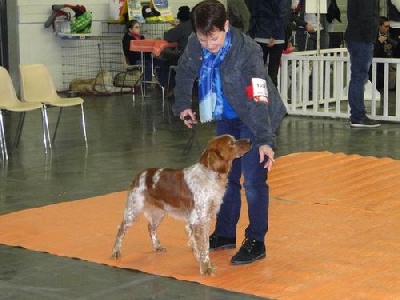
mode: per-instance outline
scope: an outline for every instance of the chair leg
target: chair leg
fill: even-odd
[[[144,79],[144,73],[142,72],[139,78],[134,84],[134,86],[135,87],[138,86],[140,82],[140,84],[141,88],[140,88],[142,99],[143,101],[144,99],[144,93],[143,89],[144,87],[142,82]],[[135,88],[134,89],[134,93],[135,92]]]
[[[25,116],[26,112],[22,112],[20,115],[19,122],[18,121],[16,136],[14,140],[14,148],[18,148],[20,141],[21,136],[23,127],[24,125]]]
[[[3,119],[2,112],[0,109],[0,144],[2,155],[3,162],[8,160],[8,153],[6,143],[5,133],[4,128],[4,124]]]
[[[49,130],[48,121],[48,117],[47,112],[46,105],[43,105],[41,109],[42,114],[42,118],[43,136],[43,141],[46,153],[48,152],[46,151],[52,148]]]
[[[61,117],[62,111],[62,107],[60,107],[60,108],[56,124],[55,130],[53,134],[52,141],[54,143],[56,136],[59,124]]]
[[[170,66],[168,73],[167,85],[166,92],[168,98],[170,87],[171,81],[172,69]]]
[[[85,120],[85,116],[84,112],[83,103],[81,104],[81,108],[82,124],[82,128],[85,142],[86,148],[88,147],[87,136]]]
[[[165,88],[164,87],[160,85],[162,92],[162,98],[163,110],[164,112],[165,97]]]

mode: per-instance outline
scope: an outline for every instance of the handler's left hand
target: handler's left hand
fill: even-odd
[[[272,168],[272,164],[275,162],[274,157],[274,152],[270,146],[266,145],[263,145],[259,147],[260,161],[261,164],[265,159],[265,156],[269,157],[268,158],[267,162],[265,163],[264,168],[268,169],[269,172]]]

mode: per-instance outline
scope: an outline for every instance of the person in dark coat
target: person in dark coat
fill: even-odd
[[[368,73],[372,62],[374,47],[379,21],[379,0],[349,0],[347,4],[347,14],[348,24],[344,36],[349,54],[351,67],[351,76],[348,89],[348,99],[350,107],[350,126],[353,128],[367,128],[381,126],[378,122],[367,117],[364,102],[364,86],[368,79]]]
[[[268,1],[262,0],[253,0],[251,13],[250,17],[249,34],[259,44],[263,50],[264,56],[264,62],[267,66],[268,74],[271,78],[275,86],[277,86],[278,82],[277,78],[282,54],[286,43],[286,34],[287,16],[289,5],[289,0],[272,0]]]

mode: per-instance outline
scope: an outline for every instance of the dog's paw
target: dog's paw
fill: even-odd
[[[163,246],[159,246],[155,248],[155,251],[158,252],[166,252],[166,248],[162,247]]]
[[[121,251],[119,250],[113,249],[111,257],[117,260],[121,258]]]
[[[188,247],[191,247],[189,248],[194,249],[194,247],[195,245],[193,240],[189,240],[188,243]]]
[[[200,266],[200,274],[202,275],[211,276],[215,274],[216,267],[210,262],[206,262],[208,263],[201,263]]]

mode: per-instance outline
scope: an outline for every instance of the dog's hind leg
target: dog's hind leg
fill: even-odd
[[[119,259],[121,256],[121,252],[122,242],[125,234],[127,230],[130,226],[125,220],[122,220],[121,224],[120,224],[116,239],[112,252],[112,257],[116,259]]]
[[[118,260],[121,256],[121,252],[122,242],[126,232],[131,225],[132,225],[139,213],[143,211],[144,204],[144,198],[143,191],[139,191],[134,188],[128,194],[126,206],[123,219],[120,224],[116,239],[112,252],[112,257]]]
[[[165,252],[166,250],[162,245],[159,240],[157,234],[157,229],[163,219],[165,215],[164,211],[154,207],[150,207],[152,208],[147,208],[144,213],[149,222],[148,223],[148,229],[150,236],[153,248],[156,252]]]

